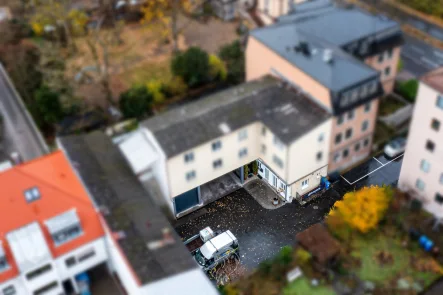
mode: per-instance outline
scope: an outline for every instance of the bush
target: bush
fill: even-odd
[[[184,78],[183,79],[189,87],[195,87],[200,85],[204,83],[208,80],[209,70],[209,61],[208,54],[200,48],[196,47],[192,47],[183,53],[177,54],[172,60],[171,65],[171,69],[174,75]]]
[[[188,87],[184,81],[181,77],[174,76],[173,78],[164,85],[164,92],[167,97],[180,96],[181,96],[187,93],[188,89]]]
[[[238,40],[230,44],[224,46],[220,49],[219,54],[220,58],[225,62],[227,69],[228,74],[227,75],[227,82],[234,84],[238,84],[244,82],[245,78],[245,62],[244,53],[241,47],[241,42]]]
[[[300,247],[298,247],[295,254],[297,263],[304,265],[309,262],[311,258],[311,254],[309,252],[304,249]]]
[[[145,86],[137,86],[132,88],[121,94],[120,99],[120,108],[123,114],[127,118],[140,118],[146,115],[151,113],[151,110],[153,98]]]
[[[154,103],[160,103],[164,102],[165,98],[165,96],[163,92],[164,88],[163,84],[161,81],[157,80],[151,80],[153,81],[149,81],[146,86],[148,91],[151,95]]]
[[[261,274],[265,276],[269,275],[271,273],[272,265],[273,264],[271,260],[265,260],[259,264],[258,269]]]
[[[62,105],[60,101],[60,97],[58,93],[51,91],[47,86],[43,86],[36,90],[34,95],[37,109],[44,123],[51,125],[55,124],[63,118],[64,114]]]
[[[209,74],[211,79],[214,80],[218,80],[225,81],[227,77],[227,72],[226,67],[222,60],[220,59],[215,55],[211,54],[209,57]]]
[[[405,82],[400,81],[399,83],[398,81],[395,87],[396,92],[402,96],[406,99],[411,102],[415,102],[416,94],[417,96],[418,87],[419,85],[418,80],[412,79]]]
[[[278,256],[277,258],[279,263],[284,266],[288,266],[292,261],[293,259],[293,255],[292,257],[293,250],[291,246],[284,246],[280,251]]]

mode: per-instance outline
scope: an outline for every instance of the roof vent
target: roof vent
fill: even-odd
[[[228,127],[227,123],[224,122],[220,124],[219,127],[219,128],[223,133],[224,134],[230,133],[230,130],[231,132],[229,125]]]
[[[300,41],[298,45],[294,48],[296,52],[300,52],[307,56],[309,56],[311,54],[310,50],[309,45],[308,43],[304,41]]]
[[[328,63],[332,63],[333,59],[332,50],[330,49],[324,49],[323,56],[323,58],[324,62]]]

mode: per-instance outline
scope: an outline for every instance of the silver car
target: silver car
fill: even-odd
[[[394,158],[403,153],[404,153],[406,146],[406,139],[404,138],[396,138],[385,145],[384,150],[385,155],[390,158]]]

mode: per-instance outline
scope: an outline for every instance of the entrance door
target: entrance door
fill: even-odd
[[[174,198],[175,209],[177,214],[186,210],[194,206],[199,204],[198,187],[193,189],[192,189]]]

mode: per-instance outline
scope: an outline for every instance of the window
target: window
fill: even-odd
[[[322,152],[318,152],[316,155],[317,162],[318,160],[319,162],[322,158]]]
[[[35,295],[41,295],[47,293],[48,291],[58,287],[58,283],[55,281],[37,290],[32,294]]]
[[[340,159],[340,153],[336,153],[334,156],[334,162],[338,162]]]
[[[280,149],[283,149],[284,147],[284,145],[275,135],[273,141],[276,146]]]
[[[10,286],[9,286],[3,289],[2,291],[3,295],[12,295],[16,294],[16,291],[14,286],[12,285]]]
[[[369,121],[367,120],[363,122],[362,125],[362,131],[366,131],[368,129],[369,125]]]
[[[262,128],[262,132],[261,132],[264,137],[266,134],[266,127],[263,126]]]
[[[342,138],[342,134],[340,133],[336,135],[335,140],[335,144],[339,144],[341,142]]]
[[[436,103],[437,107],[440,107],[438,108],[443,109],[443,96],[441,95],[440,94],[437,98],[437,102]]]
[[[244,130],[239,131],[238,136],[239,141],[245,140],[247,137],[247,129],[242,129]]]
[[[192,152],[190,152],[184,155],[184,157],[185,163],[192,162],[194,159],[194,153]]]
[[[378,57],[378,63],[382,63],[384,59],[383,53],[382,55],[381,53]]]
[[[436,131],[439,131],[440,125],[440,121],[436,119],[432,119],[431,126],[432,129]]]
[[[74,257],[70,257],[66,259],[65,262],[65,263],[68,268],[74,266],[76,263],[76,258]]]
[[[441,173],[439,181],[441,185],[442,183],[443,185],[443,173]]]
[[[262,154],[266,154],[266,146],[267,145],[263,144],[261,146],[261,152]]]
[[[318,138],[318,142],[323,142],[324,138],[324,134],[322,133],[321,133]]]
[[[270,0],[265,0],[264,3],[264,9],[265,13],[268,13],[269,11]]]
[[[51,270],[52,268],[53,267],[49,264],[46,265],[26,274],[26,278],[29,280],[31,280],[38,276],[39,276]]]
[[[416,184],[415,183],[416,188],[420,190],[421,191],[423,191],[425,187],[425,183],[420,179],[417,179]]]
[[[213,162],[213,168],[216,169],[221,167],[222,165],[222,159],[218,159],[214,161]]]
[[[427,173],[429,172],[430,168],[430,163],[426,160],[423,159],[421,162],[420,167],[421,170]]]
[[[90,249],[86,251],[81,254],[78,255],[78,261],[81,262],[87,259],[92,257],[96,254],[94,249]]]
[[[439,193],[436,193],[435,197],[435,201],[440,205],[443,205],[443,195]]]
[[[221,141],[219,140],[218,140],[212,143],[212,149],[213,151],[217,151],[217,150],[221,149],[222,145]]]
[[[384,71],[384,73],[385,77],[391,76],[390,75],[391,71],[390,67],[386,67]]]
[[[348,157],[349,153],[349,151],[350,150],[347,149],[343,150],[343,158],[344,158]]]
[[[371,102],[369,102],[365,104],[364,108],[364,112],[366,113],[370,111],[371,107]]]
[[[387,58],[390,59],[392,58],[393,54],[393,49],[392,48],[388,50],[387,53]]]
[[[283,168],[283,162],[278,156],[274,155],[273,156],[273,162],[278,166],[281,168]]]
[[[29,203],[34,201],[40,199],[41,195],[39,190],[36,186],[25,191],[24,193],[26,201]]]
[[[370,82],[368,85],[370,94],[372,94],[376,93],[376,90],[377,92],[379,86],[378,81],[372,81],[374,82]]]
[[[354,147],[354,149],[357,153],[360,149],[360,143],[356,143]]]
[[[344,121],[344,117],[345,116],[341,115],[337,118],[337,125],[341,125]]]
[[[432,140],[427,140],[426,147],[427,150],[431,152],[433,152],[435,148],[435,146],[434,142],[430,141]]]
[[[348,120],[352,120],[354,117],[354,110],[350,110],[352,111],[349,111],[347,115],[348,119]]]
[[[9,269],[9,265],[6,259],[6,257],[4,254],[1,258],[0,256],[0,272],[2,272],[8,269]]]
[[[348,128],[345,133],[345,138],[348,139],[352,136],[352,128]]]
[[[301,188],[302,190],[306,189],[309,185],[309,179],[304,179],[306,180],[303,180],[301,184]]]
[[[193,170],[186,173],[186,179],[187,181],[191,181],[191,180],[195,179],[196,175],[196,174],[195,170]]]
[[[83,232],[81,228],[80,224],[74,224],[59,231],[53,234],[52,233],[52,237],[56,246],[58,246],[74,239],[81,235]]]
[[[248,152],[247,148],[242,148],[239,152],[239,158],[241,158],[245,157],[248,153]]]
[[[369,145],[369,139],[367,139],[369,138],[365,139],[363,143],[364,147],[365,147]]]

